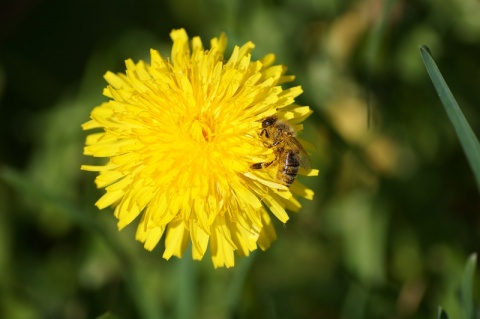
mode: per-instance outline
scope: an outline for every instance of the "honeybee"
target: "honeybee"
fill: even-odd
[[[269,142],[268,146],[273,148],[275,156],[274,160],[270,162],[260,163],[256,163],[251,166],[254,169],[258,169],[265,168],[274,163],[278,163],[278,167],[276,179],[289,188],[296,178],[301,167],[309,171],[311,168],[311,162],[309,157],[300,143],[296,138],[296,132],[292,126],[288,123],[279,119],[275,116],[271,116],[262,120],[262,130],[259,135],[263,137]]]

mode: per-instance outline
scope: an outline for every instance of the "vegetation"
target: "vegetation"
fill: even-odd
[[[475,308],[476,258],[480,241],[480,169],[478,137],[480,130],[480,15],[480,4],[473,0],[403,1],[236,0],[228,1],[205,0],[129,1],[106,2],[26,1],[19,5],[13,0],[0,6],[0,153],[0,318],[340,318],[344,319],[379,318],[479,318]],[[321,173],[315,178],[298,178],[315,191],[314,201],[302,201],[303,208],[284,225],[276,221],[277,239],[268,251],[258,251],[248,258],[237,258],[234,269],[215,269],[207,256],[199,263],[186,256],[181,259],[162,260],[163,242],[151,253],[134,239],[136,223],[119,232],[111,209],[100,211],[93,205],[104,191],[95,189],[93,173],[80,171],[80,166],[95,161],[82,155],[86,134],[79,125],[87,121],[92,108],[105,100],[101,93],[106,84],[102,76],[107,71],[124,72],[126,58],[147,60],[150,47],[169,55],[171,29],[184,27],[190,36],[199,35],[205,42],[225,31],[230,47],[250,41],[255,42],[254,59],[271,52],[277,55],[277,62],[286,65],[304,91],[297,101],[314,109],[301,136],[315,144],[310,157]]]

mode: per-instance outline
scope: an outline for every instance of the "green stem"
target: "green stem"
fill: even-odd
[[[189,319],[195,317],[196,306],[195,302],[196,298],[196,268],[193,260],[191,256],[191,247],[189,246],[183,256],[179,262],[178,275],[178,279],[179,287],[176,305],[177,318],[182,319]]]

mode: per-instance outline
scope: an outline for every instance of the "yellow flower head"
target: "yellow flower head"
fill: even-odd
[[[289,219],[285,209],[296,211],[301,207],[294,195],[311,199],[314,193],[296,181],[289,187],[279,182],[276,176],[283,166],[278,159],[284,148],[272,139],[262,126],[265,118],[273,116],[292,125],[297,131],[302,129],[300,122],[311,114],[311,109],[293,104],[295,99],[302,91],[299,86],[282,91],[280,84],[294,80],[294,76],[285,76],[286,67],[274,64],[274,55],[270,54],[259,61],[252,61],[250,53],[255,46],[250,42],[235,48],[229,59],[225,61],[226,35],[211,39],[210,50],[205,50],[199,37],[189,40],[184,29],[171,31],[173,46],[170,59],[165,59],[155,50],[151,50],[151,63],[126,61],[126,74],[106,73],[105,78],[109,84],[103,92],[110,100],[95,108],[91,114],[91,120],[82,125],[84,130],[101,128],[101,132],[88,135],[84,155],[109,158],[108,163],[102,166],[83,165],[81,169],[100,172],[95,181],[98,188],[106,188],[106,194],[95,204],[101,209],[112,205],[120,230],[141,215],[136,237],[148,250],[152,250],[166,231],[164,258],[181,257],[191,240],[193,259],[202,260],[209,242],[214,267],[233,267],[235,250],[241,255],[247,255],[256,248],[267,249],[276,236],[267,208],[283,223]],[[315,175],[317,171],[299,170],[301,174]]]

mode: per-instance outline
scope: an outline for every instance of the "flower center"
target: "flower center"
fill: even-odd
[[[216,136],[215,131],[215,123],[211,116],[205,115],[201,115],[194,118],[191,125],[191,135],[194,140],[198,142],[205,142],[209,143],[214,141]]]

